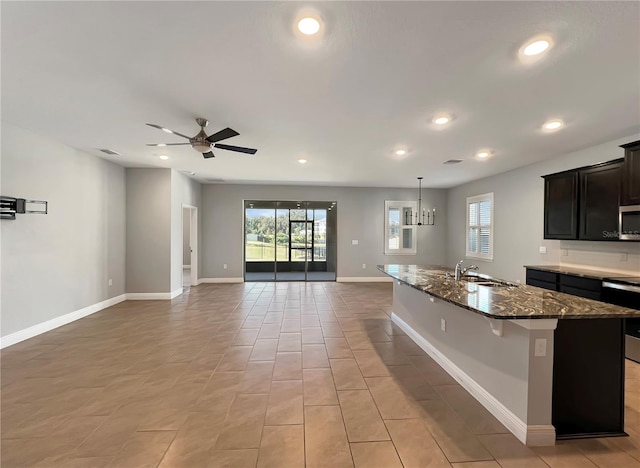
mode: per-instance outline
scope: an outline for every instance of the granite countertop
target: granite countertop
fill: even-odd
[[[618,279],[626,277],[632,278],[634,275],[627,273],[619,273],[608,271],[604,271],[592,269],[586,269],[557,265],[525,265],[524,268],[549,272],[566,274],[570,275],[602,280],[610,278],[614,278]]]
[[[583,319],[640,317],[640,311],[603,303],[597,301],[526,285],[507,282],[484,275],[473,275],[500,282],[501,286],[489,287],[462,280],[456,281],[453,277],[451,268],[441,266],[397,265],[377,265],[380,271],[401,282],[425,293],[476,313],[495,319]],[[447,279],[447,271],[452,275]]]

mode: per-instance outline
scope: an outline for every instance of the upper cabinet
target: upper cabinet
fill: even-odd
[[[544,176],[545,181],[544,202],[544,239],[576,239],[578,231],[578,173],[575,171],[568,171],[560,173]]]
[[[640,205],[640,140],[620,146],[625,149],[624,165],[622,173],[622,186],[620,200],[620,205],[624,206],[629,205]]]
[[[618,219],[619,197],[623,162],[620,160],[616,162],[607,163],[578,171],[580,181],[579,198],[579,222],[578,239],[585,240],[617,240],[618,234]]]
[[[544,239],[579,240],[602,240],[613,241],[618,240],[618,211],[621,183],[623,160],[620,159],[596,165],[544,176],[545,183],[544,216]]]

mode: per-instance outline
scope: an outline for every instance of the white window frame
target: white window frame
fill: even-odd
[[[417,255],[417,230],[415,224],[405,224],[405,219],[400,219],[400,245],[402,241],[402,230],[410,228],[412,231],[412,246],[408,248],[399,247],[398,249],[393,249],[389,248],[390,231],[389,218],[389,211],[392,209],[399,209],[401,214],[405,208],[410,208],[412,216],[416,213],[417,207],[417,202],[413,201],[385,201],[384,224],[384,255]]]
[[[466,228],[465,232],[466,242],[466,256],[470,258],[480,259],[488,261],[493,261],[493,254],[494,250],[493,246],[494,242],[494,213],[495,209],[494,204],[494,193],[492,192],[466,198]],[[485,254],[478,252],[470,251],[469,238],[469,233],[471,227],[484,228],[489,228],[489,253]],[[479,203],[482,201],[489,201],[491,214],[490,217],[490,224],[479,224],[480,211],[478,206],[478,224],[470,224],[469,217],[470,205],[473,203]],[[478,241],[477,245],[479,251],[480,248],[480,237],[478,232]]]

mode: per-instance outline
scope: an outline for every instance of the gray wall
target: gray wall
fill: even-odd
[[[182,235],[183,251],[183,259],[182,261],[184,266],[189,266],[191,261],[190,240],[190,210],[184,207],[182,216],[183,220],[183,231]]]
[[[171,261],[170,274],[170,286],[172,291],[182,288],[183,269],[182,265],[183,249],[182,237],[183,223],[182,219],[183,211],[183,204],[194,206],[198,208],[201,206],[201,184],[178,172],[171,170],[170,205],[170,221],[171,225],[170,232],[171,237],[170,242],[170,257]],[[193,271],[190,274],[194,275],[197,273]]]
[[[630,136],[568,154],[564,156],[465,184],[449,190],[447,199],[448,231],[447,255],[448,263],[452,264],[465,257],[465,233],[466,197],[494,191],[494,258],[492,262],[468,258],[467,263],[476,263],[482,272],[510,280],[525,280],[524,264],[564,264],[637,273],[640,269],[640,244],[628,242],[600,242],[543,240],[543,205],[544,185],[541,176],[552,173],[623,157],[624,153],[618,145],[640,139],[640,134]],[[539,246],[547,246],[547,254],[539,254]],[[623,253],[627,253],[627,262],[619,261]],[[561,249],[566,250],[566,255],[561,255]]]
[[[166,293],[171,291],[171,200],[171,169],[150,169],[128,168],[126,172],[126,217],[127,221],[126,242],[126,293]]]
[[[0,221],[2,261],[1,328],[4,336],[125,293],[125,172],[123,168],[104,160],[71,148],[58,142],[2,122],[1,168],[2,195],[45,200],[49,202],[49,215],[19,215],[15,221]],[[113,282],[112,287],[107,286],[110,278]]]
[[[413,189],[294,186],[244,185],[211,184],[203,186],[202,197],[202,237],[205,241],[201,250],[201,276],[205,278],[243,277],[243,199],[262,200],[336,201],[338,214],[337,227],[337,277],[363,277],[382,276],[375,268],[376,264],[393,263],[409,264],[418,263],[442,264],[446,259],[446,218],[445,214],[446,190],[423,189],[423,205],[429,208],[434,207],[440,214],[436,226],[418,228],[418,254],[414,256],[384,256],[384,200],[417,200],[417,187]],[[352,239],[358,239],[359,245],[352,245]],[[226,262],[228,270],[222,269]],[[364,262],[366,269],[361,268]]]

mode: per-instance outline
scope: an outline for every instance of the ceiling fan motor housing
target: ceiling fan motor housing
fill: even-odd
[[[201,153],[206,153],[210,151],[212,147],[212,143],[206,140],[207,136],[203,128],[208,125],[208,121],[204,119],[196,119],[201,128],[200,132],[193,138],[190,141],[192,148]]]

